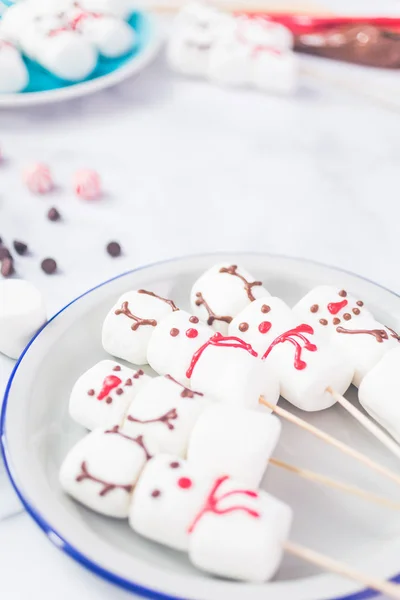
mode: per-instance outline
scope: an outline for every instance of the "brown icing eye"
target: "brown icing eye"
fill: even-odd
[[[311,314],[312,313],[314,313],[318,312],[319,308],[318,304],[315,304],[310,307]]]
[[[106,403],[109,404],[113,403],[112,402],[112,398],[111,397],[107,397],[106,399]]]
[[[127,379],[124,385],[127,386],[132,386],[132,381],[131,379]]]
[[[120,388],[116,390],[116,394],[118,395],[122,395],[124,393],[123,389]]]
[[[245,322],[244,322],[239,325],[239,330],[242,332],[246,332],[249,328],[249,324]]]
[[[261,308],[261,312],[265,314],[269,312],[270,312],[271,309],[269,305],[263,304]]]
[[[170,335],[173,337],[175,337],[179,335],[179,329],[176,328],[172,328],[170,332]]]
[[[199,321],[198,317],[194,316],[191,316],[189,319],[190,322],[195,324],[199,323]]]
[[[321,319],[320,318],[319,323],[324,326],[328,325],[328,321],[325,319]]]
[[[360,309],[356,308],[353,308],[352,311],[355,315],[359,315],[360,313]]]
[[[365,305],[364,304],[363,301],[360,300],[356,302],[357,306],[361,307]]]
[[[336,317],[336,318],[333,319],[333,324],[335,325],[339,325],[341,321],[340,320],[340,319]]]
[[[170,468],[175,469],[180,467],[180,463],[176,461],[170,463]]]
[[[91,389],[87,392],[89,396],[94,396],[95,394],[95,390],[93,389]]]
[[[117,371],[121,371],[121,366],[118,365],[114,367],[113,370],[114,371],[119,372]]]
[[[156,489],[157,490],[153,490],[151,494],[151,497],[156,498],[160,496],[161,494],[160,490]]]
[[[343,297],[347,297],[347,292],[345,290],[341,290],[340,292],[339,290],[339,296]]]
[[[349,320],[352,318],[351,315],[352,314],[346,313],[343,316],[344,320],[348,321]]]

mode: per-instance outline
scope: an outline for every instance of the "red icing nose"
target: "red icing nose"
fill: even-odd
[[[259,329],[260,333],[265,334],[270,330],[272,325],[271,322],[265,321],[261,323],[260,322]]]
[[[333,303],[329,303],[327,306],[328,310],[332,315],[336,315],[337,314],[346,306],[347,306],[348,302],[347,300],[342,300],[344,301]]]
[[[122,380],[118,377],[114,375],[109,375],[111,376],[108,376],[104,379],[103,386],[98,396],[97,397],[98,400],[102,400],[108,396],[112,390],[118,387],[122,382]]]
[[[186,477],[183,477],[178,480],[178,486],[183,489],[189,489],[192,485],[192,480]]]

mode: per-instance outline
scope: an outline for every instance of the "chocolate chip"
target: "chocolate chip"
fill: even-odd
[[[27,244],[17,240],[16,239],[13,243],[14,248],[17,253],[17,254],[22,255],[26,254],[28,248]]]
[[[11,276],[14,272],[14,267],[12,258],[4,258],[1,265],[1,273],[3,277],[7,277]]]
[[[58,210],[54,207],[50,208],[47,214],[47,218],[51,221],[55,222],[61,219],[61,215]]]
[[[119,243],[115,242],[110,242],[107,246],[107,251],[109,255],[113,257],[117,257],[121,255],[121,247]]]
[[[4,260],[6,258],[12,258],[11,254],[8,249],[4,246],[1,246],[0,249],[0,261]]]
[[[47,274],[50,275],[55,273],[57,269],[57,264],[55,260],[51,258],[47,258],[42,261],[41,266],[42,270]]]

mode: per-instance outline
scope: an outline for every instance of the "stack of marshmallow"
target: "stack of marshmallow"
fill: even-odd
[[[298,71],[297,59],[293,51],[293,38],[291,32],[286,28],[265,18],[241,16],[231,16],[205,4],[194,3],[184,6],[176,18],[168,44],[168,56],[171,67],[179,72],[189,75],[206,77],[215,82],[224,85],[253,86],[266,92],[286,94],[294,93],[297,85]]]
[[[280,435],[280,421],[259,405],[260,395],[274,405],[281,394],[296,406],[309,411],[327,409],[335,401],[325,389],[329,386],[343,394],[352,382],[361,383],[360,398],[367,408],[377,400],[377,386],[383,371],[395,381],[395,365],[400,349],[392,349],[398,340],[395,332],[374,321],[361,302],[344,291],[326,286],[314,289],[291,310],[280,298],[271,296],[266,288],[243,268],[233,264],[218,264],[203,274],[193,286],[191,300],[193,315],[177,307],[173,301],[146,290],[130,291],[121,296],[105,318],[102,335],[104,349],[113,356],[142,367],[148,364],[160,375],[153,378],[113,360],[103,360],[81,376],[70,395],[70,415],[91,432],[70,451],[61,468],[60,483],[71,496],[95,511],[118,518],[129,518],[130,525],[139,535],[188,553],[193,563],[200,568],[222,576],[258,582],[270,579],[278,568],[292,520],[291,508],[264,492],[257,490]],[[374,405],[382,424],[386,409]],[[359,336],[367,339],[360,345]]]
[[[0,25],[0,92],[15,92],[23,90],[28,85],[28,74],[22,58],[22,54],[37,62],[52,74],[66,81],[80,81],[88,77],[95,69],[99,55],[110,58],[121,56],[131,50],[135,43],[135,32],[124,19],[129,17],[131,11],[129,0],[82,0],[78,2],[74,0],[26,0],[8,8],[4,13]]]

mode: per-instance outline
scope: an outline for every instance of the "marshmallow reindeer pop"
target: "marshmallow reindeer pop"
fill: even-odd
[[[129,522],[134,531],[151,540],[189,553],[189,558],[196,567],[219,576],[237,580],[261,583],[270,580],[277,571],[285,551],[326,569],[355,580],[367,586],[382,592],[393,598],[400,598],[400,589],[396,584],[388,583],[358,572],[343,564],[294,543],[288,541],[293,515],[291,508],[266,492],[252,488],[227,476],[215,478],[204,477],[190,463],[171,455],[159,455],[148,462],[135,488],[129,513]]]

